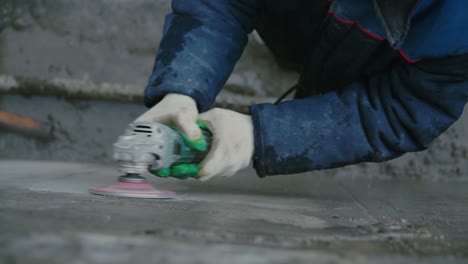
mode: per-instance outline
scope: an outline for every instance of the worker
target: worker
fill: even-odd
[[[172,0],[172,12],[166,17],[163,35],[145,94],[145,105],[151,108],[136,120],[143,121],[155,121],[176,126],[192,140],[201,140],[201,131],[196,122],[200,118],[213,132],[213,142],[208,154],[192,177],[204,180],[218,175],[229,176],[248,166],[251,160],[258,176],[299,173],[308,171],[335,168],[363,162],[380,162],[393,159],[406,153],[424,150],[460,117],[468,98],[468,6],[464,0],[321,0],[311,1],[291,0],[287,1],[261,0]],[[231,73],[248,40],[248,35],[255,29],[278,60],[300,72],[293,99],[276,104],[252,104],[249,116],[226,109],[212,108],[217,95]],[[169,172],[166,176],[179,177]]]

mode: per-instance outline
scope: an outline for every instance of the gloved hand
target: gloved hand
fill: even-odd
[[[250,116],[224,109],[215,108],[198,116],[210,129],[213,134],[213,139],[211,147],[207,155],[201,164],[201,166],[198,178],[203,181],[211,178],[215,176],[230,176],[234,174],[239,170],[248,166],[251,162],[254,150],[254,141],[252,120]]]
[[[201,131],[199,127],[196,123],[199,113],[195,101],[189,96],[178,94],[167,94],[161,101],[136,119],[135,121],[154,122],[172,126],[178,129],[190,139],[193,140],[199,140],[201,137]]]
[[[170,126],[180,131],[183,138],[186,144],[195,151],[206,151],[207,145],[205,138],[202,135],[197,119],[199,113],[195,102],[191,97],[179,94],[167,94],[161,101],[134,121],[151,122],[156,122]],[[169,168],[152,171],[149,171],[159,177],[173,177],[183,179],[198,175],[198,164],[181,164],[172,166]]]

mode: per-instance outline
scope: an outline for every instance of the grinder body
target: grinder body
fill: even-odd
[[[208,151],[211,144],[211,134],[207,129],[202,129],[203,135],[207,143],[207,147],[205,151],[195,151],[186,144],[181,134],[178,130],[162,124],[153,122],[134,122],[129,125],[124,134],[120,136],[114,146],[114,151],[113,158],[118,164],[119,170],[127,174],[139,174],[144,172],[168,168],[173,165],[188,163],[198,164],[204,158]]]

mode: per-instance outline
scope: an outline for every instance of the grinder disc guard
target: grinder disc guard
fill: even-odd
[[[88,191],[93,194],[100,195],[119,197],[141,198],[162,199],[167,199],[175,197],[176,193],[171,191],[165,190],[159,190],[153,187],[151,184],[147,183],[145,178],[138,175],[132,174],[127,174],[127,175],[119,177],[118,181],[108,186],[91,186]]]

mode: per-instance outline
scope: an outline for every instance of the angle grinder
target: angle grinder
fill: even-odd
[[[89,188],[90,193],[100,195],[124,197],[166,199],[175,197],[175,192],[157,189],[147,182],[146,178],[140,175],[145,172],[169,168],[170,166],[189,163],[197,164],[203,160],[211,145],[212,133],[206,129],[201,128],[207,144],[206,151],[195,151],[186,144],[181,133],[176,129],[170,127],[159,123],[149,122],[135,122],[130,124],[123,135],[118,138],[117,142],[113,144],[114,151],[113,158],[118,164],[119,170],[126,174],[119,177],[116,183],[106,186],[93,186]]]

